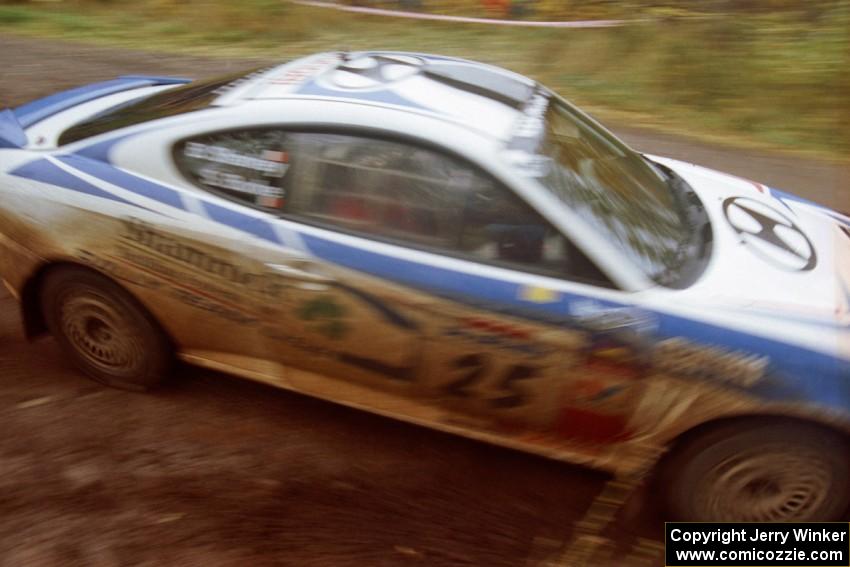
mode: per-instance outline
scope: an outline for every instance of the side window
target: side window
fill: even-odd
[[[569,255],[566,239],[535,211],[508,189],[491,182],[478,183],[468,197],[464,211],[464,227],[458,247],[464,254],[488,261],[537,267],[541,271],[563,275],[566,271]]]
[[[292,134],[292,138],[297,168],[294,190],[287,207],[288,213],[364,234],[439,248],[453,248],[459,239],[465,197],[471,180],[469,175],[454,162],[430,151],[392,142],[333,134]]]
[[[272,212],[280,212],[285,204],[287,176],[289,168],[289,153],[286,149],[286,134],[278,130],[248,130],[205,135],[180,142],[174,147],[174,158],[180,170],[196,184],[209,191],[242,203]]]
[[[294,167],[287,178],[292,191],[287,194],[286,213],[291,216],[375,238],[407,243],[478,261],[611,287],[606,277],[540,215],[511,191],[475,168],[455,158],[425,148],[384,140],[336,134],[293,133],[286,136]]]

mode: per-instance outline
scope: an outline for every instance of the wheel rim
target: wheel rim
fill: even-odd
[[[141,339],[124,316],[114,306],[112,302],[93,291],[84,291],[68,295],[62,305],[61,322],[64,334],[74,349],[89,364],[106,373],[113,375],[132,375],[144,360],[144,352]]]
[[[762,447],[757,451],[745,452],[728,459],[714,468],[705,479],[704,490],[694,487],[697,493],[699,508],[705,511],[706,520],[719,521],[762,522],[803,521],[813,516],[823,505],[829,494],[832,478],[828,467],[820,454],[799,449],[791,454],[791,448],[773,447]]]

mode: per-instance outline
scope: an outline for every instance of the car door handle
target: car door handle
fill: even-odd
[[[278,274],[284,277],[297,281],[299,288],[317,291],[325,290],[336,281],[333,277],[319,273],[310,269],[313,264],[309,262],[300,262],[296,264],[285,264],[267,263],[266,267]]]

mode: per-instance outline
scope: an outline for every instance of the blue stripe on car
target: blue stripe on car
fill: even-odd
[[[220,223],[253,235],[265,240],[278,244],[282,244],[274,229],[270,223],[263,219],[244,214],[236,210],[221,206],[207,201],[203,201],[203,206],[209,217],[213,220]]]
[[[59,157],[60,160],[77,169],[98,178],[138,194],[177,208],[186,210],[179,192],[163,185],[144,179],[99,160],[76,154]],[[215,221],[277,244],[282,243],[273,228],[266,220],[244,214],[236,210],[202,200],[204,209],[208,217]],[[92,155],[107,154],[110,147],[124,137],[101,142],[85,149],[90,151]]]
[[[470,274],[390,256],[302,233],[305,244],[314,255],[327,261],[474,307],[550,324],[576,325],[569,315],[569,303],[590,299],[578,294],[562,293],[554,303],[539,304],[523,299],[521,293],[522,285],[479,275]],[[725,327],[655,311],[658,327],[651,341],[657,341],[669,338],[684,338],[700,345],[721,347],[729,350],[766,356],[770,359],[769,377],[749,390],[762,398],[781,400],[806,400],[837,407],[850,400],[850,362],[840,361],[837,357]],[[632,307],[628,304],[593,299],[603,308]]]
[[[353,99],[407,107],[422,110],[429,110],[428,108],[405,98],[389,90],[367,91],[345,90],[337,90],[329,89],[317,84],[313,81],[309,81],[300,88],[298,90],[296,94],[303,95],[311,95],[331,97],[337,99]]]
[[[790,193],[784,192],[773,188],[769,188],[770,194],[788,206],[784,201],[796,202],[817,208],[829,216],[842,225],[850,227],[850,220],[845,215],[826,206]]]
[[[836,407],[845,407],[850,400],[850,362],[840,360],[835,356],[810,350],[780,341],[724,327],[664,313],[657,313],[659,319],[658,340],[681,337],[705,345],[715,345],[739,351],[768,357],[770,361],[768,376],[749,390],[761,398],[780,401],[809,401]]]
[[[180,193],[165,186],[142,178],[105,163],[80,156],[68,155],[57,158],[62,162],[76,169],[84,172],[97,178],[128,190],[140,195],[179,209],[186,210]]]
[[[39,159],[14,169],[10,174],[61,187],[85,194],[110,200],[134,206],[139,206],[118,196],[103,190],[69,173],[46,159]]]
[[[824,206],[812,201],[798,196],[791,193],[784,192],[774,188],[769,188],[770,193],[773,197],[784,200],[801,203],[814,206],[820,208],[828,208]]]
[[[96,160],[108,163],[110,162],[109,155],[112,148],[118,143],[140,132],[133,132],[135,133],[115,136],[103,141],[92,144],[77,150],[73,154],[86,157]]]
[[[307,248],[316,256],[330,262],[355,270],[443,296],[466,298],[470,301],[483,302],[490,304],[523,308],[548,321],[552,318],[552,313],[561,313],[560,320],[566,316],[566,305],[560,300],[561,305],[539,304],[518,299],[521,290],[518,284],[474,274],[469,274],[403,259],[391,257],[354,246],[345,245],[308,234],[300,234]],[[526,318],[533,318],[532,313],[528,313]]]

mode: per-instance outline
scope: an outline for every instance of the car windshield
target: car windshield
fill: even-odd
[[[556,97],[552,97],[545,115],[545,131],[537,151],[551,161],[540,181],[555,195],[594,228],[599,231],[624,253],[653,281],[667,287],[685,287],[694,281],[703,270],[710,251],[711,231],[702,204],[688,184],[671,170],[646,158],[625,145],[590,118]]]
[[[63,132],[59,139],[59,146],[100,134],[140,123],[208,108],[216,99],[227,91],[259,73],[262,70],[246,71],[202,81],[195,81],[185,85],[160,92],[113,107],[73,126]]]

